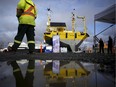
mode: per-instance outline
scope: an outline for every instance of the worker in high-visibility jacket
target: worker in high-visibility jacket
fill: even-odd
[[[35,4],[31,1],[33,0],[20,0],[18,4],[17,5],[17,15],[16,15],[18,19],[19,23],[18,30],[18,32],[14,39],[14,43],[12,47],[8,47],[8,50],[11,51],[16,51],[17,49],[20,45],[25,34],[26,34],[28,43],[29,51],[29,53],[33,53],[35,48],[35,41],[34,37],[35,35],[34,30],[35,24],[35,20],[37,16],[37,10]]]

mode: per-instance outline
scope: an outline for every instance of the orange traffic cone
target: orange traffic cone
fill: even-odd
[[[42,53],[42,44],[40,44],[40,53]]]

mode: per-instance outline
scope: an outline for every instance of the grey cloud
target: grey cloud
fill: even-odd
[[[53,12],[52,15],[52,19],[53,21],[57,21],[66,22],[68,29],[71,30],[71,13],[74,8],[76,9],[75,13],[80,16],[85,16],[87,20],[88,33],[89,33],[91,37],[90,36],[87,40],[88,42],[92,42],[93,40],[92,35],[93,35],[94,28],[93,23],[94,18],[93,18],[95,14],[101,11],[110,6],[113,2],[113,0],[103,0],[105,1],[97,0],[33,0],[35,3],[37,7],[38,11],[38,18],[36,19],[36,23],[35,32],[36,36],[35,37],[36,41],[41,41],[43,37],[43,33],[44,33],[46,29],[47,15],[47,8],[49,8],[50,7]],[[7,38],[13,41],[14,37],[17,31],[18,23],[18,22],[16,18],[16,6],[19,0],[9,0],[11,1],[5,0],[1,0],[0,5],[0,12],[1,10],[0,18],[1,16],[0,25],[0,35],[3,35]],[[0,37],[0,39],[3,39],[5,37],[1,36]],[[81,23],[78,23],[77,28],[78,31],[78,25],[81,25]],[[104,36],[106,35],[108,34],[104,34]],[[24,41],[26,40],[24,37]],[[14,33],[13,34],[13,35],[10,34]],[[111,33],[112,35],[112,32]]]

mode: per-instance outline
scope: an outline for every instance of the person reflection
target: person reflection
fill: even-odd
[[[13,61],[12,60],[11,65],[13,69],[13,74],[15,78],[16,82],[16,87],[33,87],[34,73],[35,64],[35,60],[29,60],[29,63],[28,64],[26,74],[24,79],[23,75],[21,71],[21,68],[19,66],[16,61]]]

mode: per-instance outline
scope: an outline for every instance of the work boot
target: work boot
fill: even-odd
[[[8,48],[7,52],[15,52],[17,51],[11,48],[13,47],[8,46],[7,50]]]
[[[12,64],[16,63],[16,61],[7,61],[7,64],[8,66]]]
[[[12,61],[7,61],[7,65],[9,66],[10,65]]]
[[[12,47],[8,46],[8,51],[11,52],[12,51]]]
[[[5,48],[2,52],[5,52],[3,53],[8,52],[12,51],[12,49],[9,45],[6,50]]]
[[[12,48],[13,47],[8,46],[8,52],[15,52],[17,51]]]

